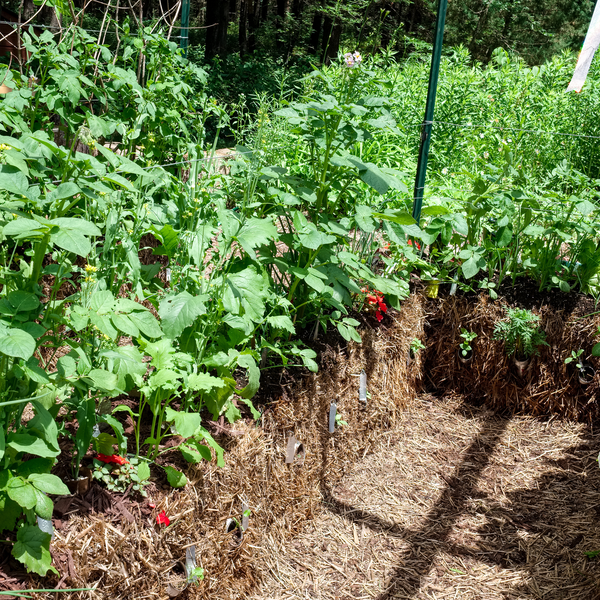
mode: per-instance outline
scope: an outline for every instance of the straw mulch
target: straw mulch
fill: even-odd
[[[421,366],[418,360],[406,366],[410,340],[423,336],[423,300],[414,295],[404,303],[402,311],[387,316],[382,326],[365,327],[362,332],[363,343],[328,349],[322,354],[319,374],[307,374],[302,382],[282,388],[280,396],[270,401],[259,424],[237,422],[216,439],[226,448],[226,466],[220,469],[213,463],[188,468],[189,484],[181,490],[155,489],[150,496],[156,508],[125,502],[124,510],[100,511],[93,503],[88,514],[66,514],[51,549],[61,574],[60,587],[93,587],[96,591],[60,594],[62,599],[87,598],[167,598],[168,586],[181,580],[187,546],[195,545],[197,563],[205,570],[205,580],[185,590],[178,598],[229,599],[246,597],[260,584],[271,544],[285,542],[302,530],[306,522],[322,510],[321,497],[326,497],[351,464],[377,446],[382,431],[394,428],[415,396]],[[225,528],[229,516],[240,520],[244,503],[252,512],[241,546]],[[306,455],[304,463],[284,464],[288,436],[293,435],[303,444]],[[331,400],[337,401],[338,411],[348,424],[328,434],[328,415]],[[363,368],[367,372],[369,397],[366,407],[358,402],[359,375]],[[172,524],[166,529],[155,524],[156,515],[164,509]],[[30,587],[48,587],[49,581],[32,579]]]
[[[591,349],[599,340],[596,335],[600,321],[600,315],[585,317],[577,311],[558,310],[546,305],[534,311],[541,316],[540,326],[545,332],[549,346],[541,348],[539,356],[533,358],[523,377],[518,375],[512,360],[506,355],[502,342],[493,340],[495,324],[506,317],[503,302],[490,300],[482,294],[477,300],[451,296],[432,302],[428,309],[427,344],[425,375],[428,385],[444,391],[453,390],[475,400],[482,400],[491,407],[536,415],[559,415],[573,419],[591,421],[599,415],[598,401],[600,392],[600,362],[591,355]],[[584,356],[597,371],[594,381],[584,388],[579,382],[574,364],[565,365],[564,360],[580,348],[584,349]],[[458,354],[461,327],[478,334],[473,344],[474,357],[470,366],[461,365]]]
[[[383,448],[359,462],[334,488],[325,511],[290,543],[276,538],[264,563],[256,566],[264,572],[263,587],[252,596],[252,600],[419,599],[511,600],[515,599],[596,600],[600,597],[600,571],[597,559],[588,558],[585,553],[600,550],[600,470],[596,461],[600,435],[584,424],[561,421],[544,422],[528,417],[502,417],[485,408],[466,404],[457,397],[443,399],[423,397],[402,414],[394,431],[383,435]]]

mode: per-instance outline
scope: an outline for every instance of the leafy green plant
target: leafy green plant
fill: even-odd
[[[524,360],[539,353],[539,347],[543,345],[548,345],[545,339],[545,332],[538,327],[540,317],[525,309],[518,309],[506,308],[507,320],[503,321],[497,323],[494,330],[494,339],[500,340],[504,342],[506,353],[510,356],[514,355],[517,360]]]
[[[102,461],[96,458],[93,461],[92,477],[106,485],[107,489],[118,492],[125,492],[131,485],[131,489],[137,492],[144,497],[148,496],[143,487],[149,484],[150,473],[149,464],[136,457],[132,457],[127,461],[113,463]]]
[[[461,328],[460,337],[464,340],[459,344],[461,355],[466,358],[473,349],[471,343],[477,336],[476,332],[471,332],[465,329],[466,328]]]
[[[571,351],[571,356],[565,358],[564,363],[569,364],[573,361],[575,364],[576,368],[580,370],[583,369],[584,363],[583,359],[581,357],[584,351],[582,348],[577,351]]]
[[[419,351],[425,349],[426,347],[424,343],[418,338],[413,338],[415,339],[411,340],[410,347],[410,352],[412,357],[416,356]]]

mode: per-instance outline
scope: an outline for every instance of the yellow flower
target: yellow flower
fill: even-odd
[[[98,271],[97,267],[87,264],[86,265],[83,269],[87,272],[85,273],[94,273]]]

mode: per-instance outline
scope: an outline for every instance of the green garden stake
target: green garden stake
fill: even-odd
[[[419,226],[424,192],[428,158],[433,122],[435,102],[437,91],[439,72],[447,6],[447,0],[438,0],[438,10],[435,39],[433,49],[425,114],[424,120],[421,127],[421,138],[414,192],[413,210],[412,215]]]
[[[180,46],[183,51],[184,56],[187,57],[187,52],[189,37],[189,27],[190,5],[190,0],[183,0],[182,4],[181,25],[181,33]]]

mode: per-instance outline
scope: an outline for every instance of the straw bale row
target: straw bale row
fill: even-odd
[[[571,419],[591,421],[597,418],[600,377],[599,360],[591,356],[592,347],[600,340],[596,335],[600,324],[600,314],[581,314],[581,309],[558,309],[546,304],[532,311],[541,317],[540,326],[546,333],[547,346],[540,347],[539,355],[533,358],[523,376],[519,376],[512,359],[507,356],[502,342],[493,339],[495,324],[506,317],[503,300],[493,301],[483,294],[477,298],[462,298],[450,296],[431,302],[427,307],[426,350],[424,378],[428,386],[442,391],[455,391],[474,401],[482,401],[495,409],[541,416],[557,415]],[[597,371],[591,384],[584,386],[579,382],[575,363],[565,364],[565,359],[580,348],[584,350],[583,356]],[[461,364],[458,355],[461,327],[474,332],[478,335],[473,343],[474,355],[470,365]]]
[[[350,465],[375,447],[382,431],[393,427],[405,407],[415,397],[421,366],[418,358],[407,366],[410,341],[423,335],[423,298],[415,295],[405,302],[402,311],[390,316],[391,326],[361,330],[363,343],[328,349],[320,356],[320,373],[307,375],[293,390],[282,386],[280,395],[269,402],[259,424],[235,423],[233,435],[217,437],[226,450],[226,466],[220,469],[212,462],[189,468],[189,484],[181,490],[158,490],[153,498],[157,506],[150,512],[142,506],[128,506],[132,519],[108,518],[107,514],[73,515],[57,534],[51,548],[57,562],[61,567],[61,587],[96,587],[96,591],[66,593],[60,598],[166,598],[183,578],[186,549],[194,544],[198,565],[203,567],[206,579],[182,592],[178,598],[227,599],[247,597],[258,582],[269,540],[287,540],[299,532],[305,523],[320,511],[323,501]],[[227,518],[241,519],[243,504],[252,512],[242,543],[237,544],[234,533],[225,531]],[[287,441],[292,434],[303,444],[305,455],[304,463],[285,464]],[[347,423],[330,435],[328,425],[330,402],[335,401],[342,419]],[[359,375],[365,369],[369,395],[366,406],[359,402]],[[154,515],[162,510],[172,519],[167,529],[157,526]]]

